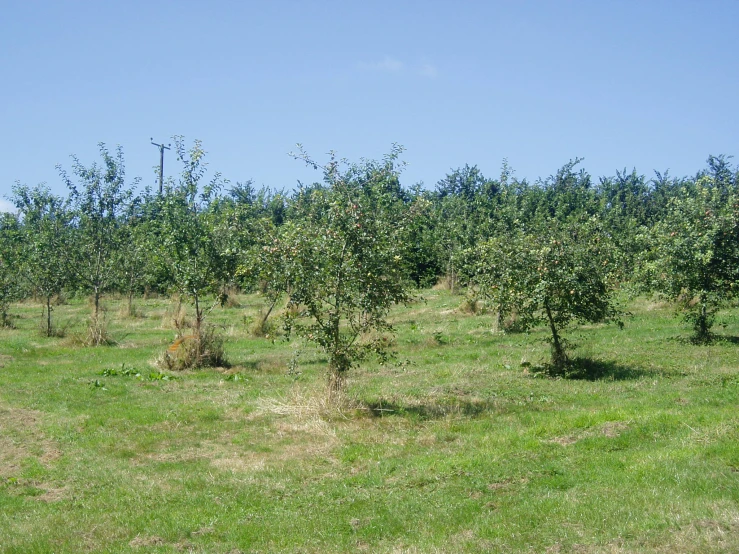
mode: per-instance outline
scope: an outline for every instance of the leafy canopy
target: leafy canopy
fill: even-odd
[[[719,307],[739,294],[739,196],[734,190],[728,189],[710,175],[704,175],[696,181],[693,187],[684,189],[669,201],[665,217],[654,226],[652,233],[652,248],[647,254],[642,267],[643,277],[649,287],[671,301],[675,301],[687,320],[693,325],[695,341],[705,341],[711,338],[710,330]]]
[[[562,223],[556,220],[542,220],[537,227],[519,231],[505,237],[497,237],[484,242],[476,251],[477,260],[473,280],[482,296],[493,300],[498,307],[502,317],[516,316],[519,329],[527,330],[541,324],[547,324],[551,330],[552,366],[557,373],[563,371],[568,361],[564,342],[560,336],[561,331],[574,322],[602,322],[617,319],[619,313],[615,305],[610,278],[615,256],[608,239],[596,218],[590,218],[578,223]]]
[[[281,260],[286,286],[290,296],[285,324],[286,329],[320,346],[328,355],[331,390],[340,389],[345,371],[372,351],[385,356],[388,344],[384,333],[392,330],[386,318],[391,305],[409,300],[402,269],[402,246],[398,240],[403,227],[397,196],[394,192],[398,181],[397,158],[402,150],[397,146],[382,162],[366,161],[353,165],[342,164],[333,156],[323,170],[325,186],[311,189],[307,197],[296,203],[301,206],[300,216],[284,225],[279,239],[272,247],[275,260]],[[307,162],[317,167],[309,158],[303,157]]]

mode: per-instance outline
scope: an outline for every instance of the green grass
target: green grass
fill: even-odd
[[[119,318],[117,301],[107,300],[112,346],[93,348],[77,346],[89,308],[82,300],[57,307],[53,317],[67,326],[65,338],[43,338],[37,331],[42,307],[28,303],[13,307],[15,330],[0,330],[0,552],[380,552],[739,552],[739,308],[721,312],[716,330],[724,339],[699,347],[688,342],[689,330],[669,308],[642,300],[631,304],[626,326],[587,326],[566,335],[579,346],[572,354],[586,360],[578,379],[548,379],[533,371],[548,355],[544,329],[527,334],[498,334],[492,315],[468,315],[458,309],[464,299],[444,291],[423,291],[424,300],[395,310],[398,358],[389,365],[365,364],[350,373],[345,405],[328,407],[323,400],[325,358],[311,347],[273,335],[256,339],[248,333],[250,319],[264,303],[259,296],[242,296],[240,308],[214,309],[210,320],[223,328],[230,367],[163,375],[150,364],[175,338],[164,314],[171,307],[167,299],[138,300],[139,318]]]

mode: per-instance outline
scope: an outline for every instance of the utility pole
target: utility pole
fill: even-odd
[[[171,143],[166,146],[163,144],[158,144],[153,142],[153,138],[150,138],[152,144],[158,147],[160,151],[160,161],[159,184],[159,195],[161,196],[163,192],[163,171],[164,151],[165,149],[169,150],[171,146]]]

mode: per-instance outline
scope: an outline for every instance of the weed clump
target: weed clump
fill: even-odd
[[[146,316],[141,309],[137,304],[133,303],[129,297],[129,300],[121,305],[118,311],[118,314],[120,317],[134,319],[144,318]]]
[[[467,296],[461,304],[460,303],[459,310],[463,313],[474,315],[481,315],[486,313],[485,304],[481,301],[474,297]]]
[[[452,272],[447,274],[440,278],[437,282],[432,288],[432,290],[447,290],[451,292],[451,294],[455,294],[459,291],[460,285],[458,275],[454,272]]]
[[[15,329],[15,327],[12,321],[12,317],[7,311],[3,311],[0,315],[0,328]]]
[[[238,308],[242,306],[238,298],[239,290],[236,286],[231,285],[223,288],[219,296],[221,307],[228,308]]]
[[[519,315],[516,311],[512,311],[506,314],[499,313],[498,320],[498,327],[505,333],[513,334],[526,332],[526,327],[520,319]]]
[[[105,346],[111,346],[116,344],[108,329],[107,322],[103,313],[96,315],[91,315],[89,319],[86,331],[82,334],[76,334],[73,338],[73,342],[86,347]]]
[[[181,296],[178,294],[174,294],[171,298],[170,304],[165,311],[162,320],[162,327],[166,329],[176,329],[179,336],[183,336],[183,330],[192,326],[186,317],[186,311],[183,305]]]
[[[50,318],[45,318],[44,320],[39,322],[37,330],[42,337],[53,338],[63,338],[67,336],[68,327],[68,323],[58,324],[53,324]]]
[[[264,337],[272,333],[274,329],[274,326],[272,321],[268,319],[270,313],[261,308],[253,318],[249,318],[248,325],[250,334],[255,337]]]
[[[208,367],[226,367],[228,363],[225,357],[223,337],[217,333],[215,327],[208,325],[204,325],[199,334],[182,335],[173,342],[157,361],[159,367],[172,371],[178,371]]]

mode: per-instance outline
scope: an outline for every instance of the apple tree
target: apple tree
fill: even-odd
[[[93,312],[90,322],[88,344],[97,345],[108,343],[108,339],[103,320],[100,316],[100,298],[120,281],[120,257],[126,240],[124,215],[133,199],[133,188],[137,185],[138,179],[129,186],[125,181],[125,166],[121,146],[112,154],[104,144],[100,142],[99,149],[103,164],[93,163],[87,168],[73,155],[72,176],[59,165],[58,170],[70,193],[70,235],[72,246],[67,252],[68,266],[75,285],[92,294]]]
[[[44,300],[43,323],[43,333],[50,338],[55,334],[52,321],[52,299],[61,293],[71,280],[69,257],[70,253],[69,226],[71,216],[64,200],[50,192],[48,188],[42,185],[32,188],[17,183],[13,188],[12,201],[17,208],[20,221],[19,234],[23,247],[16,251],[17,261],[16,271],[21,277],[27,287]]]
[[[386,356],[389,342],[385,334],[393,331],[386,317],[392,305],[409,301],[408,284],[403,276],[401,235],[403,224],[397,204],[397,195],[391,192],[398,180],[397,158],[402,150],[397,146],[382,162],[366,161],[359,164],[343,164],[333,156],[323,170],[324,186],[311,188],[310,197],[294,203],[302,207],[293,219],[284,225],[276,242],[268,247],[276,260],[282,265],[283,283],[290,295],[285,318],[285,328],[321,348],[328,356],[329,395],[341,390],[348,370],[371,353]],[[302,154],[302,159],[314,167],[321,167]]]
[[[654,226],[652,233],[653,248],[648,252],[642,269],[645,280],[649,288],[669,300],[675,302],[687,321],[692,324],[695,342],[705,342],[711,340],[711,329],[717,310],[729,300],[739,295],[739,196],[734,192],[718,185],[710,175],[704,175],[696,181],[694,187],[686,187],[669,201],[665,217]]]
[[[18,272],[22,255],[22,237],[20,224],[18,218],[15,214],[0,211],[0,327],[12,327],[9,312],[10,303],[20,298],[22,293],[22,288]]]
[[[516,314],[518,327],[527,330],[541,324],[547,325],[550,331],[551,355],[550,374],[563,374],[568,365],[567,344],[561,334],[573,322],[603,322],[618,319],[619,312],[614,302],[610,268],[615,266],[614,255],[607,236],[596,219],[591,218],[577,223],[562,223],[552,219],[539,222],[531,228],[518,230],[510,235],[496,237],[482,243],[476,251],[472,280],[480,295],[493,301],[503,316]]]
[[[216,365],[223,363],[222,340],[214,334],[213,329],[203,326],[207,312],[205,299],[208,294],[218,294],[221,283],[227,278],[228,254],[220,247],[222,242],[216,234],[208,207],[218,196],[222,181],[220,174],[215,174],[211,181],[199,189],[207,168],[201,142],[196,140],[188,149],[182,136],[175,136],[176,152],[183,165],[178,181],[166,187],[158,215],[157,237],[158,245],[157,262],[175,290],[192,301],[195,312],[194,328],[182,359],[172,361],[177,368]]]

